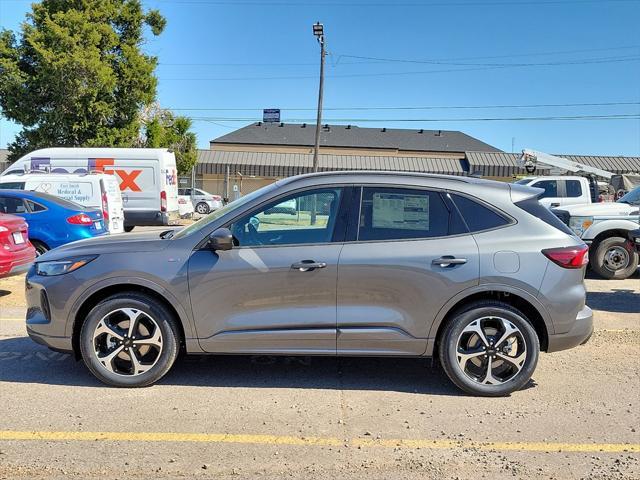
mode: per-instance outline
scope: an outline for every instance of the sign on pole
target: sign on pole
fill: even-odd
[[[263,122],[267,123],[271,123],[272,122],[276,123],[280,122],[280,109],[264,109],[263,112]]]

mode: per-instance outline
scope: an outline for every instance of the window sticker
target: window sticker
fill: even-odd
[[[418,195],[383,193],[374,193],[373,198],[372,228],[387,228],[417,230],[429,230],[429,195]]]

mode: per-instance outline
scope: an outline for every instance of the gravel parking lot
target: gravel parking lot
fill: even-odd
[[[23,276],[0,280],[0,405],[0,478],[316,478],[460,478],[561,478],[640,479],[640,276],[623,281],[607,281],[588,277],[589,303],[596,311],[596,332],[588,344],[570,351],[542,355],[531,385],[507,398],[481,399],[465,396],[453,387],[440,368],[423,359],[362,359],[242,357],[184,357],[156,387],[132,390],[105,388],[79,362],[33,343],[25,336]]]

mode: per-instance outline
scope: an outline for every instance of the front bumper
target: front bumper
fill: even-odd
[[[583,344],[587,342],[593,333],[593,311],[586,305],[577,315],[575,323],[568,332],[559,334],[549,335],[547,352],[554,352],[569,349]]]

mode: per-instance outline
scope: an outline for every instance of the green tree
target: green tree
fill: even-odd
[[[176,116],[170,111],[154,106],[142,114],[144,124],[138,146],[149,148],[167,148],[173,151],[176,158],[177,168],[180,175],[188,174],[197,161],[197,141],[195,133],[190,131],[192,123],[188,117]]]
[[[9,160],[14,160],[32,149],[55,146],[77,147],[82,146],[130,146],[136,143],[141,126],[139,110],[155,100],[157,80],[154,75],[157,59],[142,52],[145,25],[149,26],[153,35],[159,35],[167,23],[157,10],[144,11],[140,0],[45,0],[33,4],[19,35],[7,30],[0,31],[0,106],[5,117],[21,124],[23,128],[9,148],[11,152]]]

